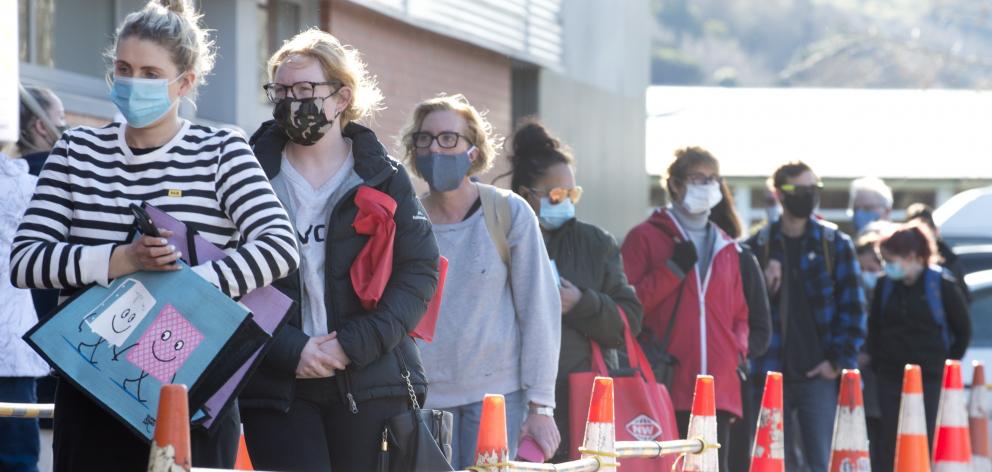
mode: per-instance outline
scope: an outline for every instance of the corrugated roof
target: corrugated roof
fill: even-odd
[[[691,145],[704,146],[720,159],[722,174],[729,176],[768,176],[780,163],[800,158],[810,164],[821,177],[854,177],[876,175],[885,178],[935,179],[992,179],[992,92],[937,90],[797,89],[784,88],[766,89],[656,86],[649,88],[647,95],[647,171],[652,174],[661,174],[670,162],[674,149]]]

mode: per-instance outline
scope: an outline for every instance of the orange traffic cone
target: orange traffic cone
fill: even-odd
[[[477,442],[475,466],[495,471],[509,471],[509,454],[505,408],[505,399],[503,395],[488,394],[484,397]]]
[[[833,472],[862,471],[870,471],[870,459],[861,385],[860,372],[856,369],[851,370],[845,369],[842,374],[841,387],[836,413],[832,446],[832,452],[829,470]]]
[[[686,455],[682,471],[687,472],[691,471],[698,472],[716,472],[719,467],[717,448],[717,424],[715,406],[714,377],[709,375],[697,375],[695,390],[687,438],[692,439],[701,438],[707,446],[702,453]]]
[[[161,386],[157,415],[148,468],[148,472],[173,472],[177,470],[191,471],[191,457],[190,432],[187,392],[186,386],[178,384],[169,384]]]
[[[977,361],[973,362],[974,369],[969,406],[969,414],[970,434],[972,449],[972,468],[974,472],[992,472],[992,460],[990,460],[989,416],[986,406],[986,387],[983,363]]]
[[[234,469],[234,470],[255,471],[247,449],[243,425],[242,426]]]
[[[595,377],[593,385],[583,444],[579,451],[582,453],[582,458],[599,458],[600,467],[617,467],[615,443],[614,387],[612,377]]]
[[[965,401],[960,362],[955,360],[946,360],[943,381],[943,388],[941,394],[933,450],[933,469],[937,472],[947,471],[970,470],[969,465],[971,461],[971,447],[968,415]]]
[[[930,463],[926,420],[923,394],[921,370],[919,365],[907,364],[905,367],[904,380],[900,410],[894,467],[893,472],[930,472]]]
[[[782,374],[778,372],[767,372],[764,391],[751,458],[750,472],[784,472],[784,442],[783,419],[783,393]]]

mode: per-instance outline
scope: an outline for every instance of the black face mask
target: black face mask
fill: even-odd
[[[306,146],[312,145],[319,141],[332,126],[333,120],[328,120],[324,112],[325,98],[318,98],[296,99],[287,97],[275,105],[273,116],[278,124],[285,132],[289,139],[295,143]]]
[[[819,202],[819,194],[815,193],[804,193],[794,194],[785,193],[783,200],[783,206],[788,213],[797,218],[808,218],[812,215],[813,211]]]

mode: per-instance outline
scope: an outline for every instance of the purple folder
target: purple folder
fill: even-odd
[[[271,336],[282,323],[292,304],[292,300],[278,290],[270,286],[254,289],[239,300],[251,311],[257,325]],[[268,346],[263,346],[257,350],[233,376],[212,396],[208,399],[203,408],[208,415],[203,425],[209,428],[221,410],[237,392],[245,377],[256,363],[259,356]],[[151,205],[146,205],[145,208],[156,227],[172,231],[173,235],[168,238],[170,244],[174,245],[185,257],[191,254],[187,246],[186,228],[185,224]],[[201,263],[221,259],[227,255],[224,251],[197,234],[194,238],[197,257]]]

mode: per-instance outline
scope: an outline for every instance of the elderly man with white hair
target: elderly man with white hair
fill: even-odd
[[[877,221],[890,221],[893,207],[893,193],[891,189],[882,179],[875,177],[863,177],[853,181],[850,188],[850,197],[849,210],[855,230],[855,234],[859,234],[871,223]]]

